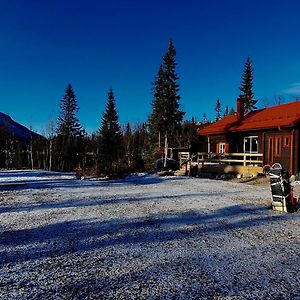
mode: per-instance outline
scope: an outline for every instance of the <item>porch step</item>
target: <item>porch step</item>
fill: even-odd
[[[180,170],[176,170],[174,173],[175,176],[185,176],[186,174],[186,170],[184,169],[185,170],[181,169]]]
[[[186,164],[181,164],[180,169],[175,171],[174,175],[179,176],[185,176],[189,174],[190,170],[190,165],[188,162],[186,166]]]

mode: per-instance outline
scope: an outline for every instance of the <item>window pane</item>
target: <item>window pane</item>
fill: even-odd
[[[250,138],[246,138],[244,139],[245,143],[244,141],[245,148],[245,152],[248,152],[249,153],[251,148],[250,147],[251,143],[250,145]]]
[[[253,153],[257,153],[258,151],[258,139],[256,138],[251,138],[251,152]]]
[[[219,146],[219,153],[224,153],[225,151],[225,143],[220,143]]]
[[[247,153],[258,153],[258,137],[252,136],[254,137],[245,137],[244,140],[244,151]]]

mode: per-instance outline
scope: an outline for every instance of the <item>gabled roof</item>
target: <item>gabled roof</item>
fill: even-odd
[[[213,134],[223,133],[228,131],[231,125],[237,121],[237,116],[235,115],[229,115],[210,125],[206,126],[202,129],[197,132],[202,135]]]
[[[223,133],[244,131],[270,129],[281,127],[293,127],[297,125],[300,121],[300,101],[299,101],[289,103],[266,108],[254,111],[247,114],[239,120],[237,118],[237,114],[233,115],[227,116],[220,120],[212,124],[205,127],[197,132],[201,135],[219,134]]]

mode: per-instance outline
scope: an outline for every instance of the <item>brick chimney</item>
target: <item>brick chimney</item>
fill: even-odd
[[[244,101],[242,97],[239,97],[237,100],[237,119],[239,120],[243,118],[244,116],[245,111],[244,106]]]

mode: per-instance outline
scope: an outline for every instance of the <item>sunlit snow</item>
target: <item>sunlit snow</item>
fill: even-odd
[[[299,213],[290,214],[274,212],[270,208],[270,188],[225,181],[180,177],[159,177],[155,175],[137,174],[121,180],[110,181],[94,179],[76,180],[74,174],[34,171],[2,171],[0,175],[0,299],[228,299],[233,296],[237,299],[296,299],[300,292],[299,274],[300,262],[300,224]]]

